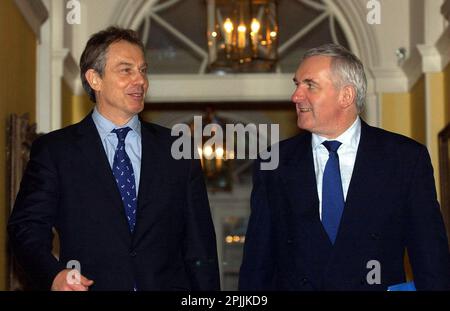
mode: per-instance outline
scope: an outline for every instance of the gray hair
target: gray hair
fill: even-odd
[[[358,113],[362,112],[365,102],[367,87],[367,82],[363,65],[359,58],[342,46],[337,44],[325,44],[318,47],[310,49],[304,54],[301,62],[310,57],[315,56],[324,56],[331,57],[331,71],[334,77],[333,82],[336,88],[341,88],[346,85],[351,85],[355,88],[356,94],[356,104]]]

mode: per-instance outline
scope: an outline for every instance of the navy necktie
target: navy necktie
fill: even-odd
[[[136,222],[136,212],[137,204],[135,180],[133,169],[130,159],[127,154],[125,148],[125,139],[128,133],[132,129],[129,127],[124,127],[126,128],[115,129],[111,131],[116,134],[118,138],[118,144],[115,152],[112,171],[115,177],[118,188],[119,189],[127,218],[129,226],[131,232],[133,232]]]
[[[332,243],[334,245],[337,234],[341,218],[344,208],[344,199],[339,164],[339,159],[337,151],[341,144],[339,141],[324,141],[323,144],[329,152],[329,157],[324,170],[322,188],[322,223]]]

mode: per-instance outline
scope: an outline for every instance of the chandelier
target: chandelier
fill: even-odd
[[[207,107],[205,115],[202,118],[201,126],[202,140],[202,145],[198,147],[198,151],[201,161],[202,168],[207,186],[210,191],[230,191],[232,187],[232,162],[229,160],[234,159],[234,150],[228,150],[225,140],[212,143],[208,140],[212,137],[216,136],[216,132],[220,130],[223,134],[225,127],[225,122],[220,118],[218,118],[211,107]],[[191,131],[195,134],[196,130],[195,127],[199,125],[194,122],[190,124]],[[205,126],[210,126],[210,137],[204,135]]]
[[[277,59],[278,33],[278,27],[276,11],[276,0],[207,0],[207,32],[209,59],[209,72],[220,73],[253,72],[274,72]]]

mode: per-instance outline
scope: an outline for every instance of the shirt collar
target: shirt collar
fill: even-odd
[[[358,146],[361,130],[361,121],[358,115],[353,124],[343,133],[339,136],[332,140],[336,140],[340,142],[344,145],[356,148]],[[326,138],[317,134],[312,133],[312,146],[313,150],[319,146],[325,141],[330,139]]]
[[[120,127],[117,126],[112,122],[99,113],[97,107],[94,108],[92,115],[93,120],[96,126],[102,141],[107,135],[111,134],[112,129],[120,128],[129,127],[141,138],[141,128],[139,119],[137,115],[135,115],[124,125]]]

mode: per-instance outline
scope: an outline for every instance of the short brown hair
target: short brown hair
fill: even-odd
[[[123,40],[136,45],[140,47],[144,54],[144,46],[138,35],[134,30],[121,28],[113,26],[111,26],[106,29],[92,35],[88,41],[80,59],[80,75],[83,87],[89,96],[90,100],[96,104],[95,91],[90,86],[84,74],[90,69],[94,69],[101,76],[103,76],[106,63],[106,56],[109,46],[113,43]]]

